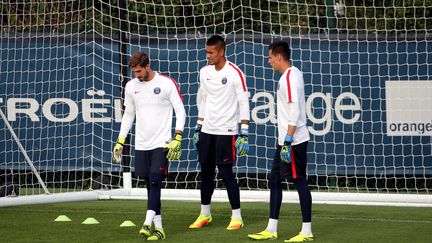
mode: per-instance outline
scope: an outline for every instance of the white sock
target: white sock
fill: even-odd
[[[242,220],[241,211],[241,210],[239,207],[238,209],[232,210],[232,218],[235,218],[239,220]]]
[[[208,205],[201,205],[201,212],[200,214],[202,215],[209,216],[211,215],[210,208],[210,204]]]
[[[163,228],[162,225],[162,219],[161,215],[155,215],[153,221],[156,229],[157,228]]]
[[[156,214],[156,212],[152,210],[147,210],[146,215],[145,221],[144,224],[146,225],[150,225],[151,227],[154,218]]]
[[[311,226],[311,222],[303,222],[301,232],[306,236],[310,236],[312,235]]]
[[[268,231],[272,233],[276,233],[277,232],[278,220],[279,219],[275,219],[269,218],[268,225],[266,229]]]

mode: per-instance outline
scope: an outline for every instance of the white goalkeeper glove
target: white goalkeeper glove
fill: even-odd
[[[113,162],[120,163],[121,161],[121,157],[126,138],[122,137],[119,137],[117,140],[116,145],[115,143],[114,149],[112,155],[112,159],[115,161]]]
[[[171,139],[165,147],[168,151],[167,155],[167,159],[172,160],[178,160],[181,156],[182,151],[181,150],[181,143],[182,135],[180,134],[176,134],[174,138]]]

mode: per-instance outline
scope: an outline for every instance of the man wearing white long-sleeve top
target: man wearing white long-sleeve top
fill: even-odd
[[[168,175],[168,160],[178,160],[181,155],[181,142],[186,116],[182,96],[175,80],[169,77],[156,72],[151,69],[149,57],[144,52],[135,52],[129,61],[129,65],[136,77],[129,81],[125,88],[125,111],[122,118],[120,133],[113,151],[113,160],[118,163],[121,161],[121,153],[128,133],[132,126],[136,117],[135,152],[135,175],[144,178],[147,184],[148,197],[146,217],[141,230],[138,232],[148,240],[155,240],[164,239],[166,236],[162,226],[161,207],[161,192],[162,180]],[[173,139],[171,136],[173,113],[174,109],[176,117],[175,132]],[[155,229],[151,230],[154,223]]]

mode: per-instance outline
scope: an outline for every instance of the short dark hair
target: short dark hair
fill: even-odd
[[[136,52],[134,53],[133,53],[131,58],[129,62],[129,67],[133,68],[138,66],[145,67],[150,63],[150,62],[149,58],[147,54],[143,52]]]
[[[269,45],[269,50],[271,50],[274,56],[275,55],[282,55],[282,56],[286,61],[290,61],[290,54],[291,52],[289,44],[285,41],[275,41]]]
[[[215,45],[219,47],[219,49],[223,49],[225,52],[226,44],[225,40],[221,36],[217,35],[213,35],[207,40],[206,45],[209,46],[215,46]]]

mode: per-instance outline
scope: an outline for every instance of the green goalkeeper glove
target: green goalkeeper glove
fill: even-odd
[[[246,129],[241,129],[238,137],[235,142],[236,151],[238,156],[240,157],[245,155],[247,154],[249,150],[248,137],[248,130]]]
[[[291,163],[291,144],[293,140],[293,137],[289,135],[286,135],[284,140],[284,144],[281,149],[280,156],[283,163]]]
[[[123,148],[123,147],[125,143],[126,138],[122,137],[119,137],[117,140],[116,144],[113,151],[112,158],[115,161],[113,162],[120,163],[121,161],[121,156]]]
[[[181,150],[181,143],[182,135],[178,134],[176,134],[174,138],[169,141],[169,143],[164,147],[169,150],[168,151],[167,155],[167,159],[172,160],[178,160],[181,156],[182,151]]]

